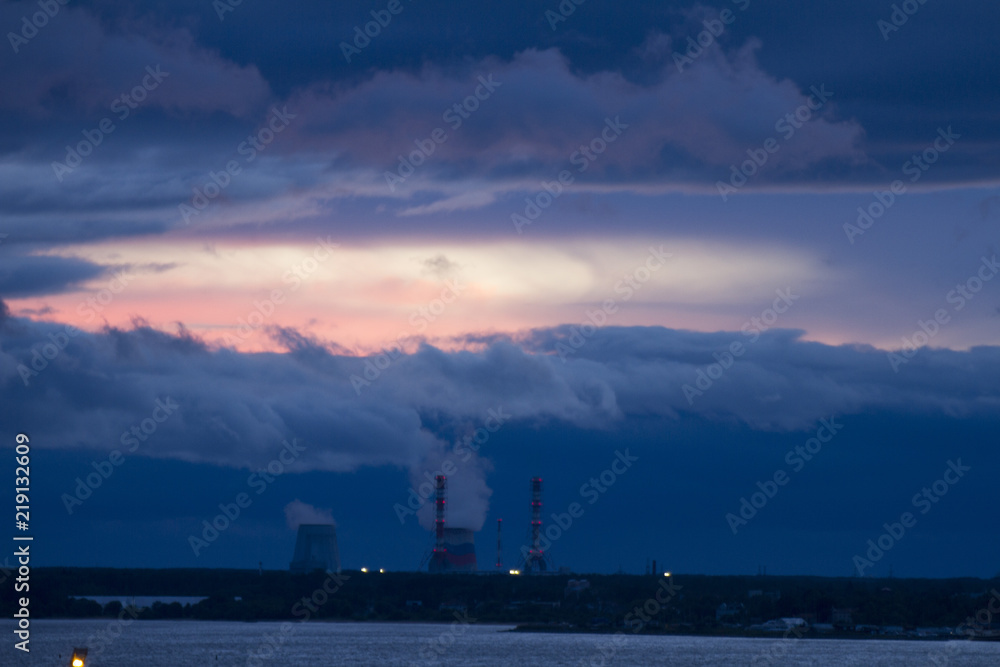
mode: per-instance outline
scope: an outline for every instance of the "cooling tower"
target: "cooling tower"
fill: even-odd
[[[336,572],[340,570],[340,561],[335,528],[333,524],[303,524],[299,526],[293,559],[290,565],[291,573],[307,573],[319,570]]]
[[[429,572],[475,572],[477,568],[474,541],[474,531],[460,528],[444,528],[443,542],[445,550],[443,556],[432,559],[429,565]]]

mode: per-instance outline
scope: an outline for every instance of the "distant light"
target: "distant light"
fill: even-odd
[[[78,658],[74,658],[72,662],[73,667],[83,667],[84,663],[82,659]]]
[[[385,573],[385,570],[382,568],[380,568],[379,571],[381,573]]]
[[[519,575],[521,574],[520,570],[514,569],[509,570],[509,572],[510,575]]]
[[[362,567],[361,570],[362,573],[367,573],[368,571],[369,570],[365,567]]]
[[[672,577],[671,572],[664,572],[663,576],[666,577]]]

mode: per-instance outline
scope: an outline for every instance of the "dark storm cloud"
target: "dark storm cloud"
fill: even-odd
[[[804,332],[791,330],[772,330],[755,337],[742,332],[699,333],[651,327],[603,328],[582,339],[579,326],[563,326],[522,335],[517,342],[527,350],[569,359],[563,367],[587,369],[606,380],[618,406],[627,414],[654,414],[668,416],[683,412],[712,417],[733,418],[758,429],[799,429],[827,414],[862,414],[872,412],[904,413],[909,411],[956,416],[988,413],[1000,398],[1000,385],[988,376],[1000,359],[1000,347],[979,347],[967,352],[924,349],[897,372],[893,371],[886,351],[863,345],[832,346],[800,340]],[[966,374],[958,370],[965,360],[975,359],[976,371]],[[718,371],[719,364],[728,364],[719,379],[701,377]],[[744,351],[731,359],[730,346],[738,341]],[[684,386],[699,390],[685,397]]]
[[[27,216],[10,217],[4,220],[3,228],[9,231],[10,235],[6,242],[11,245],[26,244],[53,244],[83,242],[119,236],[138,236],[163,233],[168,228],[167,224],[153,220],[147,221],[131,219],[121,220],[108,220],[100,216],[95,219],[88,219],[79,215],[68,215],[62,220],[52,215],[45,215],[44,221]]]
[[[745,424],[754,429],[798,430],[832,414],[938,414],[971,419],[994,411],[1000,396],[1000,348],[986,347],[964,352],[924,349],[897,373],[892,371],[884,351],[858,346],[833,347],[799,340],[800,332],[781,330],[766,333],[751,344],[742,333],[696,333],[658,328],[606,328],[593,333],[579,345],[571,328],[534,331],[517,342],[496,340],[479,352],[445,352],[429,346],[399,358],[373,378],[370,366],[378,359],[339,356],[286,330],[278,337],[294,347],[290,353],[245,354],[208,348],[185,331],[173,335],[145,327],[74,336],[52,360],[34,358],[37,350],[65,328],[9,317],[3,325],[0,364],[5,422],[15,419],[58,447],[103,449],[117,446],[121,432],[150,413],[157,398],[169,397],[178,404],[177,417],[164,423],[153,456],[239,467],[261,463],[283,439],[297,437],[311,444],[301,459],[302,469],[351,470],[367,465],[409,466],[446,451],[458,425],[481,423],[489,410],[501,408],[517,423],[603,429],[647,415],[674,419],[682,413]],[[735,339],[745,341],[745,351],[706,387],[697,377],[720,359]],[[702,392],[689,401],[683,385],[699,386]]]
[[[605,117],[620,116],[630,129],[577,179],[577,187],[715,192],[715,184],[775,132],[776,122],[808,100],[814,85],[833,95],[755,177],[754,187],[815,189],[883,187],[949,125],[961,138],[923,177],[919,186],[995,180],[997,172],[998,47],[987,29],[1000,9],[926,4],[886,41],[876,25],[892,10],[856,0],[834,6],[803,6],[792,3],[671,3],[629,7],[586,3],[553,29],[544,15],[559,4],[550,2],[485,7],[413,2],[348,64],[340,47],[373,11],[369,3],[304,3],[289,7],[238,7],[220,19],[211,3],[149,4],[106,2],[67,6],[27,43],[1,53],[0,84],[17,92],[0,103],[1,202],[4,209],[26,216],[25,226],[59,226],[60,211],[87,211],[96,218],[132,213],[137,225],[100,231],[110,235],[180,226],[177,206],[236,155],[237,145],[266,120],[271,103],[287,104],[298,120],[213,205],[300,194],[324,206],[330,199],[360,197],[381,203],[402,195],[412,204],[394,211],[426,215],[484,206],[506,192],[529,189],[566,167],[573,151],[599,134]],[[171,72],[78,169],[58,182],[51,167],[106,116],[114,99],[141,83],[149,65]],[[391,194],[383,175],[438,126],[448,130],[449,137],[406,184]],[[473,93],[479,76],[492,74],[503,84],[462,127],[451,129],[441,118],[445,110]],[[725,7],[737,18],[681,73],[674,57]],[[15,28],[34,4],[20,1],[0,7],[0,23]]]
[[[180,121],[175,134],[159,131],[147,136],[137,132],[157,118],[136,118],[126,129],[133,134],[109,134],[78,167],[66,172],[52,165],[65,161],[81,131],[62,147],[50,141],[46,159],[36,150],[22,165],[20,157],[8,162],[0,201],[31,224],[52,216],[129,214],[183,227],[178,205],[192,202],[192,194],[234,157],[244,173],[231,181],[212,206],[281,197],[295,191],[321,202],[352,197],[407,200],[398,212],[411,215],[483,207],[502,193],[534,186],[539,178],[554,179],[561,170],[571,170],[580,187],[651,188],[651,192],[696,187],[714,193],[714,178],[723,176],[748,146],[757,146],[776,120],[809,102],[813,93],[769,76],[757,67],[751,46],[730,55],[706,55],[691,78],[675,73],[649,86],[633,84],[613,70],[583,76],[573,72],[569,61],[557,50],[523,52],[508,62],[491,58],[452,70],[430,64],[419,73],[383,72],[349,89],[322,84],[297,93],[276,107],[290,122],[266,149],[245,152],[247,138],[267,121],[267,114],[238,133],[234,126],[207,140],[184,133],[191,123]],[[820,164],[839,164],[842,171],[864,162],[859,126],[823,111],[772,160],[771,179]],[[412,177],[401,167],[399,157],[429,145],[435,150]],[[81,125],[96,126],[96,118]]]
[[[81,259],[39,255],[19,255],[8,252],[0,252],[0,297],[18,298],[58,293],[73,289],[83,282],[100,277],[108,272],[108,267],[95,264]]]
[[[125,17],[146,17],[153,23],[190,28],[199,44],[218,50],[224,57],[240,64],[254,63],[278,94],[326,80],[358,81],[379,69],[418,70],[428,62],[455,63],[494,55],[506,60],[524,49],[558,47],[582,73],[615,68],[635,80],[646,78],[641,52],[634,48],[654,32],[682,41],[704,28],[698,22],[728,7],[739,16],[717,40],[728,49],[756,36],[764,42],[761,58],[767,72],[805,84],[814,77],[843,89],[843,95],[863,107],[878,100],[898,100],[900,109],[933,109],[940,121],[963,111],[968,102],[985,111],[999,94],[995,85],[1000,55],[991,30],[1000,12],[992,3],[965,3],[960,9],[944,3],[924,3],[909,21],[885,40],[876,23],[892,14],[891,3],[875,4],[862,0],[804,5],[793,0],[722,0],[616,4],[587,2],[553,30],[544,13],[559,6],[551,0],[530,0],[514,4],[462,5],[434,0],[409,4],[353,63],[347,63],[339,43],[351,40],[354,27],[368,21],[377,4],[355,0],[333,4],[310,0],[289,5],[241,6],[220,20],[212,6],[199,0],[142,5],[115,0],[87,3],[91,10],[112,25]],[[907,124],[885,122],[885,129],[904,135],[911,129]]]
[[[400,168],[399,155],[409,158],[416,149],[430,155],[416,158],[415,184],[383,183],[405,191],[428,185],[426,177],[446,181],[479,177],[487,183],[539,177],[551,178],[565,168],[579,180],[615,183],[713,184],[712,175],[726,176],[729,165],[746,157],[743,151],[774,133],[773,124],[812,99],[821,108],[829,99],[817,100],[812,92],[772,78],[757,68],[752,45],[726,59],[717,54],[706,56],[690,78],[673,71],[656,84],[640,87],[609,70],[586,77],[574,73],[568,60],[556,50],[523,52],[509,62],[486,60],[457,75],[429,67],[417,75],[386,73],[348,91],[312,89],[291,102],[306,118],[292,130],[301,147],[324,146],[350,166],[365,166],[409,177],[406,168]],[[785,169],[798,170],[824,160],[843,163],[844,168],[864,160],[856,145],[862,131],[853,122],[818,117],[773,160]],[[425,143],[438,127],[445,134],[440,146]]]
[[[166,29],[141,22],[123,21],[115,26],[103,25],[89,10],[67,5],[27,43],[12,46],[3,53],[4,66],[0,71],[0,87],[17,93],[5,95],[0,102],[0,111],[18,116],[53,118],[69,112],[105,112],[112,103],[138,86],[145,86],[145,93],[136,96],[135,104],[181,112],[245,114],[269,96],[268,87],[253,66],[241,67],[196,44],[189,31],[182,29]],[[37,3],[19,2],[0,5],[0,25],[13,27],[20,24],[24,15],[38,11]],[[119,108],[132,110],[138,108],[122,98]]]

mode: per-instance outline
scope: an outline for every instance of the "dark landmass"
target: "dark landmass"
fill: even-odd
[[[337,574],[294,575],[285,571],[173,569],[34,568],[31,573],[29,592],[14,592],[14,573],[0,587],[0,612],[9,618],[16,609],[16,598],[29,596],[32,618],[121,617],[127,613],[140,619],[257,620],[327,620],[510,623],[525,631],[643,632],[748,636],[911,636],[942,637],[988,633],[1000,604],[1000,579],[875,579],[790,576],[623,575],[573,575],[443,574],[345,571]],[[102,606],[86,596],[194,596],[207,598],[195,604],[155,603],[144,609],[125,609],[116,601]],[[774,626],[776,618],[802,618],[808,626],[782,633]]]

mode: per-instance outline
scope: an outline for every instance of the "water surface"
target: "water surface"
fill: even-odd
[[[13,623],[3,622],[5,640],[0,648],[0,665],[66,666],[73,646],[88,646],[92,649],[88,667],[232,667],[236,665],[266,665],[276,667],[303,667],[337,665],[459,665],[468,667],[604,665],[639,666],[651,665],[684,666],[700,665],[847,666],[953,667],[1000,665],[1000,642],[772,639],[512,633],[509,626],[455,624],[270,622],[136,621],[124,627],[106,620],[43,620],[32,622],[31,656],[14,649]]]

